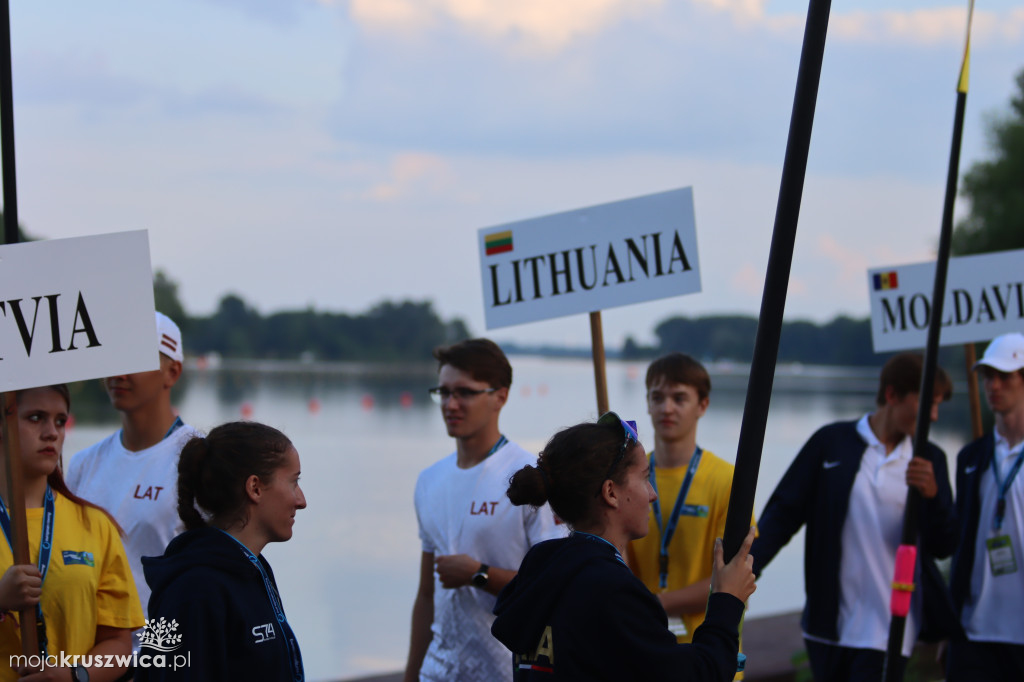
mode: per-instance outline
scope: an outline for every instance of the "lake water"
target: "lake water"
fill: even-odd
[[[454,449],[427,391],[436,378],[433,365],[376,367],[354,366],[277,366],[265,364],[239,370],[188,368],[187,381],[175,395],[176,405],[187,422],[203,430],[243,416],[281,428],[293,441],[300,454],[308,508],[298,513],[292,541],[268,546],[264,553],[275,569],[287,613],[301,644],[307,676],[313,682],[395,671],[404,667],[420,554],[412,496],[418,472]],[[873,407],[876,373],[798,367],[779,369],[771,406],[755,504],[757,515],[800,446],[816,428],[831,421],[856,418]],[[558,428],[597,417],[592,364],[587,360],[513,357],[514,384],[500,424],[503,432],[529,450],[537,452]],[[731,462],[735,457],[747,379],[744,366],[713,366],[711,406],[699,426],[699,444]],[[770,564],[750,601],[749,614],[754,618],[800,608],[803,602],[802,533]],[[621,416],[638,420],[642,442],[649,446],[652,431],[645,413],[643,363],[608,362],[607,375],[610,404]],[[942,409],[931,436],[952,458],[969,435],[968,408],[962,385],[953,401]],[[117,413],[94,405],[76,405],[84,415],[66,437],[65,457],[105,436],[117,427]]]

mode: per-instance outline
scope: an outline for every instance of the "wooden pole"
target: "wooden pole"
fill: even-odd
[[[599,416],[609,411],[609,405],[607,387],[605,353],[601,316],[601,311],[590,312],[590,323],[592,343],[592,354],[594,367],[595,383],[597,402],[597,410]]]
[[[25,517],[25,502],[18,430],[16,401],[14,392],[2,393],[2,434],[6,481],[5,500],[11,519],[13,564],[18,565],[31,564]],[[36,627],[36,610],[34,605],[20,610],[20,628],[23,653],[28,656],[37,655],[39,651]]]
[[[965,359],[972,432],[973,439],[979,439],[983,434],[983,427],[977,374],[973,368],[977,360],[976,349],[973,343],[965,344]]]

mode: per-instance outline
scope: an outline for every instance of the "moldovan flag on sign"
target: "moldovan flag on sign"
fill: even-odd
[[[513,251],[512,231],[508,230],[485,236],[485,254],[489,256]]]
[[[898,288],[898,278],[896,270],[886,273],[876,273],[873,277],[874,282],[873,283],[875,291],[886,290],[890,290]]]

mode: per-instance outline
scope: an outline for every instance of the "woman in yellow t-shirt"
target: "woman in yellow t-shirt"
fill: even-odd
[[[23,390],[16,393],[17,417],[25,507],[21,512],[26,517],[30,564],[12,565],[10,509],[0,498],[0,518],[5,536],[0,549],[0,681],[110,682],[122,676],[130,664],[132,630],[144,626],[144,618],[116,523],[101,509],[73,495],[64,482],[59,465],[70,405],[68,390],[64,384]],[[46,654],[23,657],[18,611],[35,608],[45,626]]]

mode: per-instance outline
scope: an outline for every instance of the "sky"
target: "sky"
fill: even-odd
[[[262,313],[309,307],[357,314],[384,300],[431,300],[443,318],[464,318],[472,333],[525,343],[589,345],[590,327],[586,314],[486,331],[476,234],[485,227],[682,187],[693,187],[702,292],[603,312],[605,343],[615,348],[628,336],[651,344],[656,323],[674,315],[759,313],[808,5],[787,0],[124,0],[11,2],[11,20],[19,218],[31,235],[59,238],[145,228],[149,233],[152,265],[175,279],[188,312],[208,315],[227,292],[239,295]],[[785,317],[825,322],[839,315],[868,316],[867,269],[930,260],[938,242],[958,79],[966,32],[967,4],[938,0],[833,2]],[[1024,9],[1017,0],[988,0],[975,9],[961,171],[989,157],[986,122],[1008,112],[1016,75],[1024,68]]]

